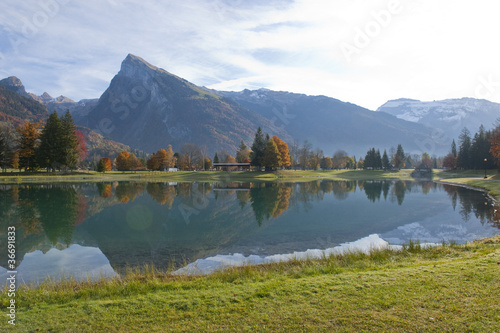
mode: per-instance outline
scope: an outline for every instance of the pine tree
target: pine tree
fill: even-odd
[[[252,161],[251,160],[251,165],[255,166],[259,169],[264,165],[263,160],[264,152],[266,148],[267,142],[262,131],[261,127],[259,127],[255,135],[254,141],[251,148],[252,152],[250,157]]]
[[[382,161],[380,151],[378,148],[375,154],[374,168],[377,169],[381,169],[382,167]]]
[[[406,157],[403,149],[401,144],[398,144],[396,151],[396,153],[393,158],[393,164],[395,168],[400,169],[404,168],[406,164]]]
[[[217,153],[216,152],[213,160],[213,163],[220,163],[219,158]]]
[[[57,112],[53,112],[49,117],[40,135],[40,145],[37,150],[36,154],[39,165],[43,168],[52,169],[53,173],[57,168],[61,168],[65,163],[63,131],[62,123],[58,116]]]
[[[78,146],[79,142],[76,133],[76,127],[74,124],[71,114],[70,115],[69,109],[61,119],[62,131],[62,164],[67,167],[71,169],[75,168],[78,162]]]
[[[471,169],[471,139],[469,130],[465,127],[461,132],[459,139],[459,149],[456,162],[457,168],[466,169]]]
[[[454,139],[452,140],[451,149],[451,155],[452,153],[455,158],[457,157],[457,149],[456,144]]]
[[[391,168],[391,167],[388,156],[386,151],[385,149],[382,158],[382,165],[383,169],[387,170]]]
[[[106,167],[104,162],[103,159],[100,159],[98,163],[96,171],[102,173],[104,173],[106,171]]]

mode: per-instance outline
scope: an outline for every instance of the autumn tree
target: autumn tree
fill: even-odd
[[[98,164],[97,169],[98,172],[102,172],[111,171],[112,169],[112,163],[110,158],[106,157],[100,159]]]
[[[263,164],[266,168],[266,170],[274,170],[280,167],[281,163],[281,155],[277,145],[275,141],[273,140],[268,140],[263,156]]]
[[[322,158],[320,165],[321,169],[326,170],[332,169],[333,168],[333,164],[332,160],[329,156]]]
[[[291,160],[288,145],[282,140],[277,136],[273,136],[272,139],[276,144],[280,153],[281,160],[280,167],[287,168],[291,167]]]
[[[432,160],[430,156],[427,152],[425,152],[422,154],[421,161],[421,166],[424,168],[431,168],[432,164]]]
[[[147,161],[146,164],[148,170],[158,170],[160,165],[159,160],[156,154],[157,153],[153,153]]]
[[[249,159],[250,155],[250,151],[249,149],[243,141],[241,141],[239,148],[236,154],[236,159],[238,163],[244,163],[244,161]]]
[[[198,168],[202,168],[203,159],[203,155],[200,148],[196,144],[192,143],[187,143],[182,146],[180,154],[183,162],[187,167],[188,170],[192,170],[196,167]]]
[[[127,171],[131,169],[130,160],[129,161],[130,153],[126,151],[123,151],[119,153],[115,160],[116,169],[119,171]]]
[[[79,130],[76,130],[75,133],[77,140],[77,148],[76,146],[77,157],[78,163],[79,163],[83,162],[88,155],[87,140],[83,132]]]
[[[25,169],[25,171],[32,171],[38,166],[35,157],[36,151],[39,145],[40,129],[41,125],[37,123],[26,122],[24,125],[20,126],[16,129],[19,135],[19,167]]]
[[[493,157],[496,161],[498,166],[499,164],[500,166],[500,123],[495,129],[490,140],[491,145],[490,152]]]

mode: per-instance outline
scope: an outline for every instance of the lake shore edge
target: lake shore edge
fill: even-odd
[[[460,245],[448,244],[431,248],[421,247],[418,241],[406,244],[402,251],[381,249],[368,253],[354,252],[317,259],[293,260],[286,262],[228,268],[203,276],[174,275],[146,266],[140,270],[130,271],[117,278],[81,281],[69,279],[63,282],[47,281],[37,285],[19,287],[17,295],[17,325],[20,331],[77,331],[82,332],[107,331],[164,331],[167,326],[171,332],[198,331],[331,331],[339,330],[347,332],[374,331],[496,331],[500,329],[500,311],[497,305],[500,275],[500,235]],[[469,187],[486,191],[498,201],[500,191],[500,182],[482,179],[473,173],[440,173],[434,179],[438,183]],[[376,173],[379,180],[390,179],[410,180],[407,172],[400,173],[400,178],[393,178],[395,173]],[[334,180],[358,180],[341,178],[353,177],[353,173],[343,174],[339,172],[323,178]],[[4,289],[0,296],[0,304],[7,306],[9,299]],[[318,179],[314,172],[300,175],[307,181]],[[371,172],[358,171],[359,180],[364,180]],[[272,176],[266,176],[252,181],[270,181]],[[285,175],[278,181],[296,181]],[[245,177],[238,176],[229,181],[239,181]],[[148,181],[143,179],[127,179],[135,181]],[[3,321],[0,327],[9,327]]]

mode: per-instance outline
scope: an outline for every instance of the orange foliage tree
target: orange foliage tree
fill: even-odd
[[[278,137],[273,135],[272,139],[276,144],[280,153],[281,159],[280,167],[287,168],[291,166],[290,156],[289,151],[288,145]]]
[[[16,129],[20,136],[19,143],[19,168],[25,168],[26,171],[31,170],[36,167],[35,154],[37,149],[39,145],[40,132],[41,124],[37,123],[26,122],[25,124],[20,126]]]
[[[500,165],[500,125],[496,127],[496,128],[493,132],[492,137],[490,142],[491,144],[490,152],[495,159],[497,163],[497,165]]]

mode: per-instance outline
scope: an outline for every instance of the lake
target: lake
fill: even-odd
[[[89,277],[110,276],[123,273],[129,267],[142,267],[149,263],[162,270],[170,269],[191,273],[205,273],[225,265],[238,265],[244,263],[256,263],[310,255],[348,243],[367,248],[383,244],[399,245],[412,240],[431,243],[452,242],[462,243],[472,240],[499,234],[498,214],[491,200],[483,192],[427,181],[422,182],[402,181],[339,181],[319,180],[306,182],[202,183],[159,183],[121,182],[77,184],[42,184],[0,185],[1,253],[7,254],[6,234],[9,226],[16,226],[16,251],[18,281],[37,282],[49,277],[56,279],[72,276],[78,279]],[[7,275],[7,255],[0,257],[0,277],[4,282]]]

